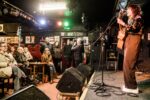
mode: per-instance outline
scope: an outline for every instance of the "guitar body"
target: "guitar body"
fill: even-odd
[[[124,46],[125,39],[127,35],[126,32],[127,32],[127,28],[126,27],[121,25],[120,23],[119,25],[119,29],[117,38],[118,38],[117,44],[117,48],[121,50],[123,50]],[[127,21],[128,17],[127,18],[126,13],[123,12],[125,11],[120,11],[118,17],[118,18],[123,20],[125,23]]]
[[[122,27],[121,27],[118,33],[118,37],[117,35],[118,40],[117,44],[117,48],[123,50],[125,38],[126,38],[126,28]]]

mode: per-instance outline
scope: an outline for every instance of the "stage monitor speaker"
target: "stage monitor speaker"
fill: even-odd
[[[47,96],[40,90],[33,85],[31,85],[21,90],[6,98],[3,100],[49,100],[51,99]]]
[[[89,65],[81,63],[80,63],[77,68],[84,76],[88,78],[89,77],[90,77],[93,72],[93,68]]]
[[[71,93],[81,92],[82,88],[84,84],[85,79],[84,75],[79,72],[76,68],[71,67],[71,68],[66,69],[58,83],[56,87],[60,92]]]

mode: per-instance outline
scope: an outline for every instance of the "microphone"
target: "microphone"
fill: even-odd
[[[119,12],[118,17],[121,18],[122,18],[122,17],[127,15],[127,11],[125,9],[121,9]]]
[[[125,14],[127,13],[127,10],[126,9],[122,9],[121,8],[120,13]]]

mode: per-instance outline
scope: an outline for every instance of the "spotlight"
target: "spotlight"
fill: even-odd
[[[39,5],[39,10],[42,11],[46,11],[59,10],[63,10],[67,9],[67,8],[66,4],[67,6],[66,2],[54,2],[50,1],[52,2],[46,2]]]
[[[45,25],[46,24],[46,20],[44,19],[40,19],[39,21],[41,25]]]
[[[57,21],[57,26],[62,26],[62,22],[61,21]]]

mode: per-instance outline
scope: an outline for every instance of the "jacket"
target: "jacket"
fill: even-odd
[[[5,55],[0,53],[0,77],[10,77],[12,74],[12,67],[8,66],[9,60]]]

